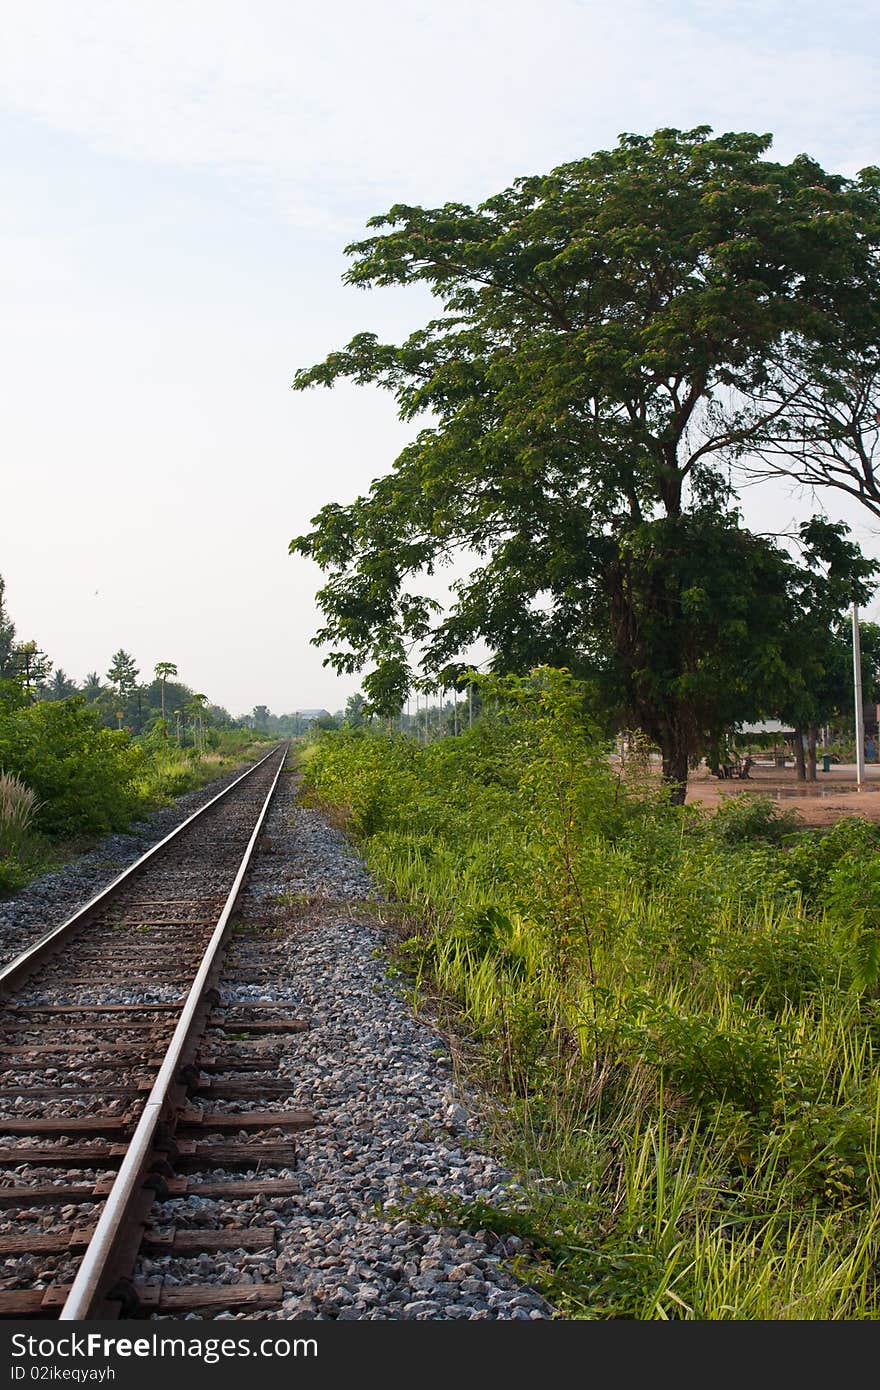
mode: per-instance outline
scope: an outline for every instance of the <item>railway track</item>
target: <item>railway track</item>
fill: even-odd
[[[281,1305],[282,1285],[244,1273],[240,1284],[133,1278],[139,1256],[187,1258],[239,1251],[245,1266],[263,1253],[262,1268],[271,1268],[275,1231],[271,1226],[223,1224],[222,1201],[262,1196],[269,1201],[297,1191],[295,1133],[313,1123],[311,1113],[293,1108],[277,1063],[307,1023],[276,1003],[231,1000],[222,993],[224,984],[256,985],[272,976],[256,936],[239,935],[231,952],[233,909],[285,760],[287,746],[280,746],[141,858],[80,911],[0,970],[0,1203],[8,1233],[0,1235],[0,1317],[73,1319],[251,1312]],[[221,1216],[177,1229],[150,1222],[153,1203],[197,1196]]]

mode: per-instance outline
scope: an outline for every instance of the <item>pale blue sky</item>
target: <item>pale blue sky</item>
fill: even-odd
[[[288,387],[294,373],[363,327],[399,336],[424,316],[420,292],[360,292],[342,287],[343,244],[361,236],[366,218],[395,201],[477,200],[513,179],[612,144],[619,133],[672,125],[772,131],[780,159],[804,150],[843,173],[879,161],[875,6],[761,3],[598,3],[573,0],[333,4],[160,0],[150,6],[6,0],[0,66],[0,139],[6,196],[0,214],[0,440],[4,483],[0,513],[0,569],[21,635],[33,635],[67,672],[104,671],[120,644],[134,653],[144,673],[158,660],[175,660],[187,682],[239,713],[260,701],[276,709],[341,704],[359,681],[336,679],[307,642],[318,622],[313,603],[318,571],[287,553],[287,544],[326,500],[349,500],[390,464],[405,437],[389,397],[354,388],[296,396]],[[749,518],[765,529],[807,512],[804,504],[775,490],[749,495]],[[864,513],[848,511],[867,550],[880,551]]]

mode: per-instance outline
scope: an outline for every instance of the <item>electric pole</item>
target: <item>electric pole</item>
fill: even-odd
[[[857,789],[862,791],[865,781],[864,726],[864,717],[859,624],[857,603],[853,599],[852,608],[853,656],[854,688]]]

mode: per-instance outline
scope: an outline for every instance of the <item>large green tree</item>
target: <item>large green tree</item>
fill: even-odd
[[[704,128],[622,137],[617,147],[517,183],[479,206],[397,207],[370,222],[377,234],[352,246],[348,283],[365,286],[424,283],[439,302],[438,315],[398,346],[365,333],[295,379],[298,390],[346,377],[391,388],[403,420],[429,419],[388,473],[350,507],[329,503],[290,548],[316,560],[330,575],[318,598],[327,620],[314,640],[331,645],[327,661],[346,674],[373,664],[362,685],[375,708],[399,708],[410,685],[412,652],[419,651],[424,671],[448,680],[469,643],[481,637],[495,650],[498,669],[520,669],[529,661],[601,665],[617,699],[662,747],[664,775],[682,794],[688,766],[708,728],[698,663],[719,659],[716,648],[695,649],[692,593],[724,603],[711,566],[734,567],[738,547],[749,552],[742,599],[749,613],[763,558],[730,516],[725,457],[767,433],[791,405],[779,363],[794,342],[801,361],[818,361],[877,281],[880,199],[873,177],[850,180],[828,173],[804,155],[784,165],[765,158],[771,137],[745,133],[717,136]],[[471,558],[472,574],[455,585],[447,611],[413,584],[463,551]],[[720,609],[705,626],[706,638],[725,618]],[[695,573],[696,555],[710,570]]]

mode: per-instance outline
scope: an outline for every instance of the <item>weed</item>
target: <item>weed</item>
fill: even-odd
[[[728,800],[714,818],[671,807],[640,778],[615,777],[601,739],[584,714],[583,692],[562,673],[543,672],[526,681],[499,680],[487,687],[487,713],[471,732],[424,747],[396,737],[346,731],[321,738],[303,771],[314,796],[343,810],[392,900],[382,911],[401,934],[392,968],[407,976],[413,1006],[439,1010],[477,1077],[496,1094],[495,1139],[518,1178],[517,1208],[497,1210],[414,1195],[407,1214],[522,1236],[522,1270],[567,1316],[585,1318],[702,1319],[878,1318],[880,1038],[880,831],[857,819],[814,833],[768,799],[745,795]]]

